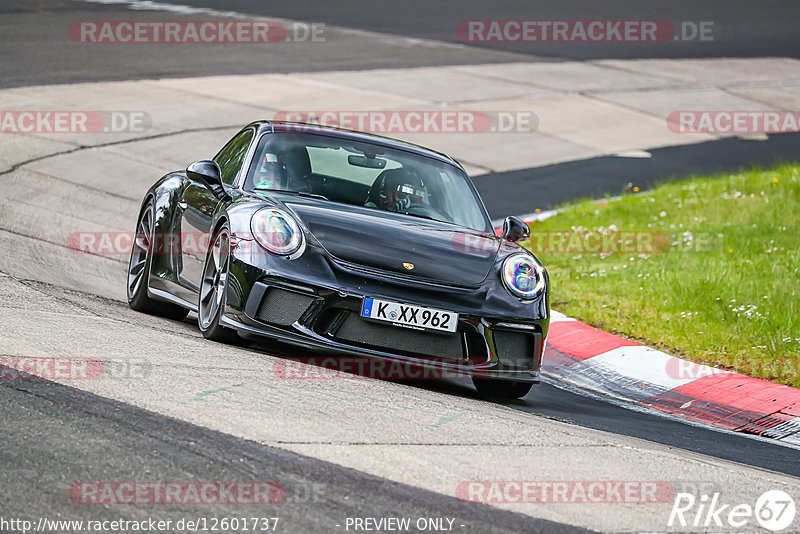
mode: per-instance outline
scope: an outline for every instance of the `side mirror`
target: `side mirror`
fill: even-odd
[[[505,219],[503,227],[503,232],[501,237],[509,241],[514,243],[527,240],[530,236],[530,230],[527,224],[519,218],[512,216],[510,216]]]
[[[223,201],[228,195],[223,186],[221,175],[221,171],[217,163],[211,160],[199,160],[189,165],[186,169],[187,176],[191,179],[202,183],[207,186],[216,197]]]

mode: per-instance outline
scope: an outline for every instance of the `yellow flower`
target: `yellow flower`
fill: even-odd
[[[634,192],[638,192],[639,191],[639,187],[634,187],[633,190]]]
[[[779,181],[780,180],[776,177],[773,178],[773,183],[778,183]]]
[[[536,213],[540,213],[541,211],[542,210],[537,208],[535,211]]]
[[[733,251],[733,249],[731,248],[727,251],[730,253],[734,252]]]

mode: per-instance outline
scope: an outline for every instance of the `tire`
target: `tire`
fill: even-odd
[[[473,378],[473,384],[481,395],[488,398],[507,399],[519,399],[525,397],[531,390],[534,383],[509,381],[495,379],[481,378]]]
[[[153,248],[155,225],[155,213],[154,202],[151,197],[142,211],[137,222],[136,233],[132,245],[131,255],[128,268],[127,285],[127,300],[129,305],[133,310],[176,320],[184,320],[190,310],[177,305],[156,300],[149,297],[147,293],[147,282],[150,276],[153,254]]]
[[[230,259],[229,254],[230,232],[227,222],[221,225],[213,235],[212,244],[208,250],[202,276],[198,298],[198,327],[205,338],[214,341],[225,343],[233,343],[238,342],[240,338],[236,332],[219,324],[225,305],[227,283]]]

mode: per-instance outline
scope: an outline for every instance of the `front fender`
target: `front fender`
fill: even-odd
[[[252,235],[250,223],[253,214],[260,209],[269,205],[263,201],[246,198],[234,202],[228,206],[224,213],[217,214],[217,218],[214,223],[216,228],[216,221],[223,216],[227,217],[230,226],[231,232],[241,239],[252,240]]]

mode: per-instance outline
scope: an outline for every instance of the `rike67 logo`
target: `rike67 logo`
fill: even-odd
[[[691,493],[677,493],[667,523],[668,527],[686,527],[695,531],[697,527],[732,527],[738,529],[748,526],[752,528],[753,519],[764,529],[774,532],[783,531],[791,526],[795,518],[796,508],[793,498],[782,490],[770,490],[759,496],[754,505],[746,503],[735,504],[723,502],[720,493],[703,494],[698,498]]]

